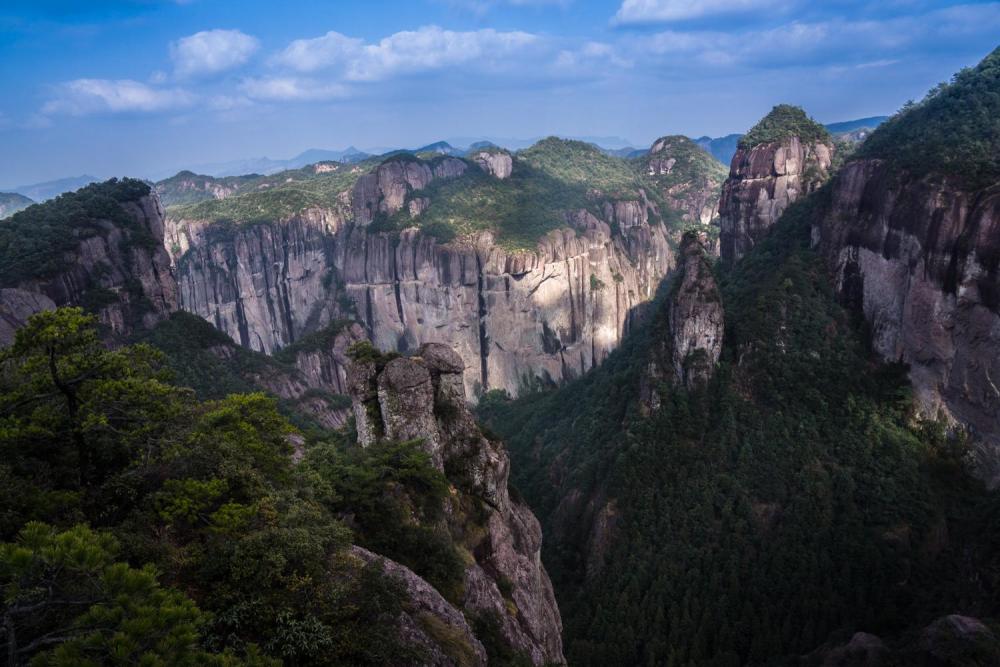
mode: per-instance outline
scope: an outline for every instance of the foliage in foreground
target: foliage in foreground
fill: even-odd
[[[391,484],[405,489],[431,514],[445,484],[413,443],[396,445],[386,452],[352,455],[332,433],[323,443],[306,443],[311,463],[292,465],[290,437],[295,430],[262,394],[236,394],[214,401],[197,401],[192,391],[172,385],[161,354],[145,344],[107,350],[98,339],[93,318],[74,308],[34,315],[0,359],[0,541],[0,584],[3,588],[4,647],[14,650],[17,664],[271,664],[275,659],[294,664],[378,665],[421,658],[397,639],[396,624],[405,597],[399,583],[351,555],[350,543],[361,538],[378,547],[380,530],[404,530],[391,521],[401,515],[379,495]],[[417,566],[435,555],[417,538],[392,554]],[[354,532],[339,518],[353,513],[364,523]]]

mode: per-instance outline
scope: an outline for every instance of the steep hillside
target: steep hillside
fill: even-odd
[[[16,193],[0,193],[0,219],[5,218],[31,205],[35,202],[29,198]]]
[[[384,358],[368,346],[358,347],[352,380],[369,367],[380,399],[371,415],[388,426],[358,444],[351,432],[295,429],[262,393],[234,394],[206,402],[175,383],[161,356],[146,344],[106,348],[95,329],[96,320],[78,309],[64,308],[32,316],[5,353],[0,373],[0,585],[4,592],[4,650],[13,664],[141,664],[275,667],[282,665],[480,667],[484,666],[562,664],[559,613],[539,557],[539,525],[523,502],[507,493],[509,463],[502,443],[483,435],[470,417],[461,394],[461,360],[445,346],[423,348],[418,358]],[[161,324],[152,339],[161,344],[165,335],[198,333],[181,317]],[[215,339],[188,346],[222,356],[234,347],[215,332]],[[410,383],[414,371],[424,371],[425,385]],[[406,434],[390,429],[402,416]]]
[[[835,276],[843,300],[864,315],[870,327],[873,347],[883,358],[907,362],[923,414],[940,415],[968,427],[979,443],[979,472],[994,486],[1000,483],[1000,395],[996,382],[1000,370],[1000,169],[1000,49],[974,68],[960,72],[950,84],[937,87],[921,103],[909,106],[877,129],[836,177],[829,202],[814,221],[814,235]]]
[[[996,617],[1000,537],[990,519],[998,501],[963,471],[964,440],[947,435],[939,423],[916,421],[903,365],[875,363],[850,313],[837,303],[822,257],[810,249],[811,223],[830,197],[829,187],[794,205],[719,285],[726,337],[708,384],[676,382],[677,333],[688,319],[706,334],[720,322],[710,286],[700,277],[685,289],[686,279],[662,297],[656,316],[633,334],[600,368],[562,389],[509,401],[494,392],[481,402],[480,412],[510,445],[516,482],[540,517],[547,536],[545,552],[566,626],[566,654],[570,664],[759,664],[786,661],[847,640],[857,630],[880,635],[901,664],[919,664],[921,644],[906,634],[948,613]],[[711,361],[713,335],[704,335],[696,358]],[[684,293],[695,297],[680,306]]]
[[[706,226],[718,216],[718,206],[721,187],[728,173],[726,167],[703,150],[695,143],[686,137],[676,135],[663,137],[655,141],[647,154],[637,160],[638,168],[643,171],[647,179],[656,185],[657,190],[670,209],[677,211],[684,223],[699,223]]]
[[[616,346],[662,278],[671,270],[682,214],[672,207],[688,208],[688,194],[677,191],[669,204],[643,170],[585,143],[549,139],[514,155],[498,149],[483,149],[465,159],[439,155],[427,160],[407,153],[393,154],[373,166],[362,165],[223,199],[171,208],[167,243],[174,252],[183,308],[203,316],[244,346],[270,353],[289,345],[336,318],[355,317],[379,348],[404,351],[426,342],[449,342],[477,374],[466,374],[466,392],[471,397],[497,386],[516,394],[526,382],[558,383],[595,366]]]
[[[164,248],[164,214],[159,202],[145,183],[131,179],[112,179],[25,209],[0,224],[0,284],[4,289],[2,310],[9,315],[21,313],[20,321],[37,309],[24,305],[37,300],[40,309],[66,305],[81,305],[98,314],[101,322],[115,334],[127,334],[138,328],[151,326],[178,308],[177,289],[170,268],[170,259]]]

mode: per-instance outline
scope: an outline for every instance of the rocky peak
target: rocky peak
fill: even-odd
[[[690,390],[702,387],[710,380],[721,354],[724,329],[724,314],[720,294],[705,246],[705,236],[689,233],[683,237],[681,252],[682,274],[669,302],[669,327],[672,340],[674,374],[678,381]]]
[[[876,129],[851,161],[840,170],[814,223],[813,238],[827,259],[844,301],[863,314],[871,327],[873,348],[885,359],[907,362],[919,405],[926,416],[944,418],[967,428],[975,445],[976,471],[993,487],[1000,486],[1000,300],[1000,168],[996,159],[1000,146],[1000,55],[1000,48],[974,68],[959,73],[951,84],[937,89],[922,102],[911,106]]]
[[[401,154],[388,159],[372,171],[360,177],[355,184],[351,192],[350,199],[355,222],[361,225],[368,225],[380,214],[391,215],[402,209],[410,192],[424,190],[435,178],[442,179],[455,178],[462,175],[467,168],[465,162],[457,158],[447,157],[429,162],[418,159],[408,154]]]
[[[732,160],[729,177],[724,183],[719,206],[720,222],[720,253],[724,262],[731,264],[745,255],[767,232],[791,203],[815,190],[829,179],[835,144],[826,129],[808,118],[801,109],[787,105],[778,105],[744,136]]]
[[[485,436],[466,405],[462,377],[465,367],[461,357],[446,344],[424,344],[413,356],[382,355],[369,346],[354,348],[355,360],[348,372],[348,382],[352,397],[360,445],[369,446],[379,440],[421,440],[436,467],[445,473],[458,495],[480,501],[485,515],[485,534],[471,550],[475,560],[467,566],[462,607],[473,614],[488,613],[498,620],[501,634],[511,647],[529,656],[534,664],[562,663],[561,622],[547,573],[540,563],[541,529],[537,520],[524,503],[508,494],[509,458],[504,444]]]
[[[679,270],[669,297],[661,314],[663,320],[656,328],[665,334],[651,346],[649,361],[640,381],[640,396],[644,411],[656,410],[660,404],[659,384],[664,383],[694,391],[704,387],[711,378],[721,355],[724,331],[724,314],[720,294],[706,246],[707,239],[704,233],[688,232],[683,237],[680,251]]]
[[[472,158],[475,163],[485,172],[498,179],[502,180],[507,178],[511,175],[513,167],[513,158],[508,152],[497,150],[483,150],[475,154]]]

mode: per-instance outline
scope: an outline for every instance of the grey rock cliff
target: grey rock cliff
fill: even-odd
[[[502,637],[515,649],[529,656],[535,664],[564,663],[561,644],[561,621],[549,578],[540,562],[541,526],[525,504],[508,493],[509,459],[504,445],[483,435],[465,403],[462,375],[465,367],[460,355],[444,344],[426,344],[412,357],[395,357],[380,367],[375,361],[362,361],[349,370],[360,444],[368,446],[380,438],[399,440],[420,438],[437,468],[447,474],[458,495],[468,495],[483,503],[485,530],[472,548],[474,561],[466,566],[463,608],[473,614],[487,613],[498,619]]]
[[[656,330],[662,332],[661,338],[650,346],[650,358],[640,380],[640,395],[643,408],[646,412],[658,409],[660,402],[658,385],[664,383],[696,390],[705,386],[712,377],[721,354],[724,331],[724,313],[721,297],[706,248],[704,235],[688,232],[683,238],[680,252],[681,265]]]
[[[452,178],[467,167],[461,159],[445,158],[426,164],[409,160],[386,163],[360,179],[337,209],[312,209],[289,219],[230,228],[189,220],[171,220],[167,243],[183,252],[177,265],[182,307],[205,318],[246,347],[272,354],[338,317],[351,313],[362,323],[377,348],[406,352],[425,342],[448,342],[461,356],[466,366],[465,391],[470,398],[487,389],[502,388],[515,395],[527,377],[555,383],[577,376],[604,360],[634,323],[637,309],[652,297],[659,282],[675,265],[666,228],[649,220],[649,201],[607,201],[602,220],[583,210],[569,214],[566,227],[547,234],[532,251],[511,251],[499,246],[489,232],[445,245],[413,228],[394,235],[368,229],[376,215],[394,213],[404,205],[406,194],[421,190],[434,178]]]
[[[511,155],[505,151],[495,151],[481,151],[471,157],[475,163],[485,172],[501,180],[509,178],[513,170],[513,160]]]
[[[127,335],[139,327],[151,327],[179,308],[177,286],[172,272],[170,258],[164,247],[165,219],[163,208],[154,193],[135,200],[119,204],[134,220],[145,238],[137,239],[134,231],[107,221],[93,221],[102,231],[82,239],[74,250],[64,257],[66,268],[47,277],[28,280],[16,285],[9,285],[0,295],[0,310],[11,325],[18,326],[22,315],[30,315],[32,310],[91,303],[95,294],[100,293],[100,300],[94,307],[100,321],[115,335]],[[26,297],[25,292],[38,296]]]
[[[923,412],[930,417],[943,416],[967,426],[980,444],[978,471],[993,486],[1000,484],[1000,270],[1000,189],[996,186],[969,192],[947,178],[932,176],[916,179],[895,172],[879,160],[859,160],[846,165],[833,184],[830,201],[814,227],[814,237],[834,271],[839,290],[848,303],[863,312],[872,329],[873,347],[886,359],[906,362]]]
[[[720,253],[724,262],[730,264],[740,259],[758,242],[792,202],[813,191],[828,179],[834,150],[831,144],[819,143],[803,144],[796,136],[782,141],[757,145],[750,148],[739,148],[733,158],[729,177],[724,184],[719,206],[720,222]]]

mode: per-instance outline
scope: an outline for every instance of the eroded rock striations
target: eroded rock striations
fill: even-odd
[[[483,435],[466,405],[462,376],[465,371],[463,359],[447,345],[431,343],[420,347],[415,355],[384,360],[360,358],[348,372],[360,444],[367,446],[383,438],[393,440],[421,439],[435,466],[447,475],[456,490],[456,503],[469,496],[481,505],[481,531],[470,549],[475,559],[466,566],[462,607],[474,615],[488,614],[497,620],[502,638],[512,647],[530,657],[535,664],[562,663],[561,622],[550,581],[540,561],[541,526],[525,504],[508,493],[509,459],[504,445]]]
[[[910,364],[910,376],[925,414],[932,417],[942,415],[968,426],[986,448],[981,450],[980,472],[995,486],[1000,482],[1000,259],[1000,189],[996,186],[970,190],[954,179],[933,175],[914,177],[898,171],[881,159],[860,159],[845,166],[832,186],[830,202],[813,231],[836,276],[839,289],[849,303],[863,312],[871,327],[873,347],[885,358]]]
[[[515,395],[527,378],[555,383],[577,376],[604,360],[633,323],[637,307],[649,300],[674,263],[666,228],[650,219],[656,209],[649,200],[608,201],[601,207],[603,220],[583,210],[568,214],[565,228],[548,233],[530,252],[505,249],[487,231],[445,244],[413,227],[398,233],[378,232],[375,220],[399,213],[408,202],[411,216],[419,215],[421,197],[412,196],[435,180],[459,177],[468,166],[462,159],[444,158],[428,163],[407,157],[388,161],[362,177],[334,208],[310,210],[273,223],[232,226],[188,220],[172,220],[167,242],[181,253],[177,269],[183,308],[204,317],[245,346],[270,354],[344,314],[356,315],[377,347],[404,352],[430,340],[452,344],[466,365],[465,391],[472,398],[485,389],[503,388]]]
[[[723,186],[719,207],[720,221],[720,253],[724,263],[731,264],[745,255],[766,233],[791,203],[816,189],[829,178],[834,149],[833,141],[822,127],[809,120],[801,110],[782,105],[777,107],[743,138],[731,164],[730,174]]]

